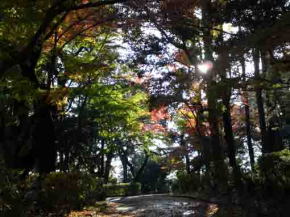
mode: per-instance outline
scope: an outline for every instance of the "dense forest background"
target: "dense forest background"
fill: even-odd
[[[44,215],[56,209],[66,213],[71,209],[76,209],[112,194],[126,194],[167,192],[186,193],[204,199],[218,198],[231,206],[238,206],[240,216],[288,216],[286,210],[289,204],[290,174],[290,2],[286,0],[33,0],[0,0],[0,211],[2,216],[25,216]],[[114,161],[119,161],[121,166],[121,181],[128,184],[117,184],[112,174]]]

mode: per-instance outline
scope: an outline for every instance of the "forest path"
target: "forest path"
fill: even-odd
[[[213,215],[217,210],[217,206],[215,204],[211,204],[196,200],[188,198],[171,196],[167,194],[151,194],[149,195],[142,195],[126,197],[120,197],[108,198],[107,200],[109,208],[110,208],[108,212],[104,213],[104,215],[99,215],[97,216],[126,217],[189,217],[209,217]]]

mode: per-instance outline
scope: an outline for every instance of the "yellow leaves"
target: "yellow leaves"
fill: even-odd
[[[234,26],[230,23],[223,23],[225,24],[221,24],[213,27],[213,31],[212,29],[211,33],[213,37],[213,38],[217,38],[218,37],[223,33],[229,33],[233,34],[237,32],[238,30],[238,28]],[[228,36],[227,34],[226,36]]]
[[[212,216],[216,213],[218,212],[219,208],[216,204],[210,204],[207,209],[206,214],[206,216]]]
[[[62,110],[67,104],[68,100],[69,89],[67,88],[54,88],[56,89],[52,89],[49,93],[49,95],[47,99],[48,103],[47,101],[48,104],[52,104],[57,106],[58,110]]]
[[[143,92],[139,92],[137,93],[128,99],[130,99],[130,100],[133,104],[140,103],[144,102],[148,100],[148,95]]]
[[[63,109],[66,104],[67,106],[68,98],[67,97],[63,97],[63,99],[57,100],[56,103],[58,110],[59,110]]]
[[[67,75],[69,76],[67,77],[73,81],[77,82],[81,82],[83,79],[83,73],[81,72],[76,72],[72,74]]]
[[[193,118],[194,116],[194,115],[191,110],[187,107],[184,107],[178,110],[179,115],[180,114],[183,115],[185,115],[189,118]]]
[[[216,25],[218,26],[214,26],[213,30],[211,30],[211,35],[212,33],[213,38],[217,38],[222,32],[223,30],[223,26],[221,25]]]

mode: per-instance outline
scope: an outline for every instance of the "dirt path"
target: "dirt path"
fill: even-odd
[[[210,217],[218,210],[217,205],[208,203],[201,201],[183,197],[175,197],[165,194],[152,194],[150,195],[143,195],[127,197],[116,197],[108,198],[106,202],[101,202],[95,207],[81,211],[71,212],[67,217]]]
[[[107,212],[107,216],[123,216],[146,217],[184,217],[182,216],[191,217],[209,217],[213,215],[217,210],[217,206],[213,204],[209,204],[204,202],[198,201],[192,199],[179,197],[173,197],[168,195],[162,194],[164,195],[145,195],[135,196],[120,198],[109,198],[107,199],[109,206],[114,207],[111,214]]]

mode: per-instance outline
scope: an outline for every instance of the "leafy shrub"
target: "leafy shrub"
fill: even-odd
[[[25,180],[21,179],[21,171],[9,169],[3,166],[0,161],[0,216],[15,216],[19,217],[24,216],[32,216],[32,214],[36,214],[50,212],[64,213],[72,209],[78,209],[85,205],[89,205],[93,204],[98,200],[104,199],[105,195],[100,179],[87,174],[77,173],[67,173],[57,172],[51,173],[44,177],[40,177],[36,174],[28,176]],[[43,182],[40,189],[40,179]],[[35,200],[38,203],[34,203]]]
[[[24,171],[7,168],[4,164],[0,159],[0,216],[19,216],[17,217],[25,216],[25,213],[28,208],[31,204],[27,203],[25,203],[23,199],[26,191],[27,190],[29,186],[29,182],[26,181],[21,179],[21,173]]]
[[[42,188],[40,198],[40,204],[43,209],[78,209],[85,205],[94,203],[97,199],[103,199],[104,194],[100,180],[96,178],[86,174],[76,173],[70,173],[54,172],[45,177],[42,184]]]
[[[129,183],[111,184],[106,184],[103,186],[105,190],[107,196],[125,196],[136,195],[141,193],[141,185],[142,184],[134,182],[136,183]]]
[[[136,195],[141,194],[141,183],[135,182],[134,183],[130,183],[128,187],[128,190],[127,195]]]
[[[290,190],[290,150],[282,150],[284,151],[275,152],[267,154],[266,154],[259,159],[258,163],[258,167],[259,177],[261,180],[262,184],[266,185],[266,187],[276,188],[277,189]]]
[[[200,176],[196,174],[187,174],[183,172],[178,172],[177,175],[177,180],[173,183],[172,188],[172,189],[174,192],[183,193],[189,193],[196,192],[200,186],[201,185]]]

